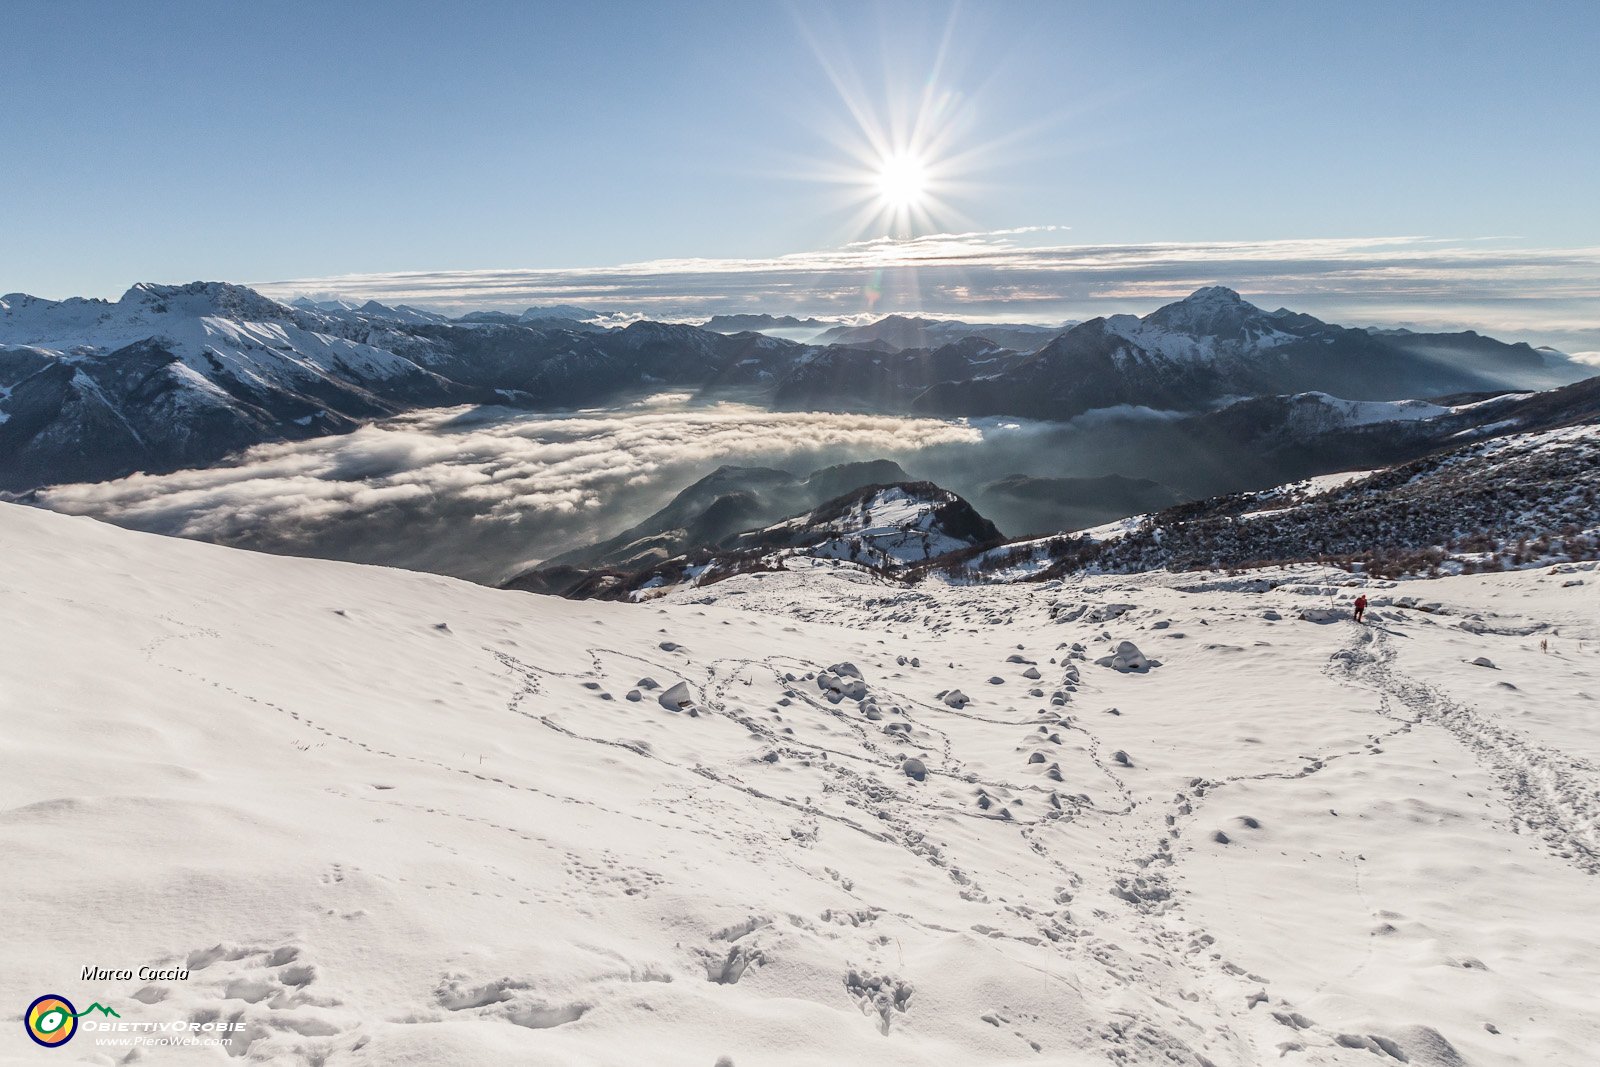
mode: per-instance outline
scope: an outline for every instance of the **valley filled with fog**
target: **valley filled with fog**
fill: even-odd
[[[721,465],[774,467],[802,474],[833,464],[881,458],[897,461],[913,477],[937,482],[977,501],[1005,534],[1016,536],[1115,517],[1116,505],[1083,498],[1059,500],[993,486],[1009,474],[1037,480],[1125,473],[1191,488],[1229,474],[1155,444],[1175,417],[1152,411],[1097,413],[1063,424],[1010,419],[946,420],[885,415],[773,412],[737,402],[699,403],[682,394],[663,394],[625,405],[553,415],[490,407],[428,410],[370,423],[349,434],[259,446],[214,467],[46,489],[38,500],[53,510],[94,516],[122,526],[272,552],[407,567],[492,583],[561,551],[608,536],[660,507],[682,488]]]

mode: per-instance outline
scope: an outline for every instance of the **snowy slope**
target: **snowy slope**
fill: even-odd
[[[1422,594],[1431,612],[1378,606],[1368,628],[1322,614],[1352,595],[1342,574],[1310,568],[1233,579],[1159,575],[1013,587],[886,589],[856,569],[819,562],[635,606],[540,598],[406,572],[244,553],[0,505],[0,593],[4,619],[0,914],[9,936],[1,996],[16,1007],[47,991],[113,1007],[127,1023],[220,1020],[240,1025],[234,1048],[154,1049],[139,1062],[377,1064],[1024,1064],[1585,1065],[1600,1043],[1591,994],[1600,975],[1596,572],[1577,568],[1444,579],[1373,592]],[[187,966],[183,981],[82,981],[85,967]],[[1096,663],[1116,641],[1133,640],[1160,666],[1127,674]],[[127,1062],[83,1032],[57,1058],[64,1062]],[[0,1059],[33,1062],[40,1054],[13,1025],[0,1038]]]
[[[818,558],[866,561],[891,569],[971,547],[976,541],[998,538],[998,533],[955,494],[927,483],[907,483],[867,489],[749,536],[749,541],[775,543],[782,539],[793,552]]]
[[[1383,401],[1348,401],[1318,391],[1287,398],[1296,408],[1296,417],[1305,421],[1304,429],[1318,428],[1322,425],[1347,427],[1431,419],[1468,410],[1474,405],[1448,407],[1419,400]]]
[[[1368,566],[1414,570],[1437,566],[1521,566],[1565,558],[1594,559],[1600,538],[1600,426],[1592,422],[1477,441],[1409,463],[1381,470],[1314,479],[1253,493],[1231,494],[1124,521],[1114,542],[1094,558],[1094,566],[1108,570],[1143,570],[1161,566],[1189,568],[1317,559],[1365,560]]]
[[[202,373],[221,374],[264,389],[291,383],[303,386],[337,374],[367,380],[420,374],[417,365],[387,350],[307,328],[301,313],[240,286],[216,283],[169,286],[142,283],[131,288],[116,303],[76,298],[58,302],[17,295],[0,298],[0,343],[52,349],[63,355],[91,350],[104,354],[147,339],[160,339],[190,367]]]

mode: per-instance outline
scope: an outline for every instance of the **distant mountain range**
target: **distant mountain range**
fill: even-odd
[[[715,316],[703,323],[702,328],[716,333],[759,332],[770,332],[785,336],[792,332],[803,332],[806,340],[836,324],[830,321],[813,318],[798,318],[791,315],[775,316],[763,313],[751,314],[728,314]]]
[[[303,297],[291,301],[290,307],[341,318],[364,322],[380,321],[413,324],[424,323],[441,324],[453,321],[447,316],[404,304],[389,306],[372,299],[361,305],[339,299],[318,301]]]
[[[978,338],[990,345],[1026,354],[1041,348],[1065,331],[1071,324],[1053,327],[1023,324],[977,324],[954,320],[940,320],[899,315],[890,315],[873,323],[859,326],[835,326],[812,339],[813,343],[850,345],[881,344],[892,350],[935,349],[971,338]]]
[[[561,323],[591,329],[601,328],[591,325],[592,321],[603,317],[603,313],[576,305],[564,304],[527,308],[524,312],[478,311],[453,318],[449,316],[404,304],[389,306],[372,299],[361,305],[338,299],[316,301],[306,297],[299,297],[289,302],[288,307],[335,317],[367,322],[379,321],[407,324],[490,323],[500,324]]]
[[[1383,333],[1339,327],[1284,309],[1266,313],[1227,288],[1212,286],[1140,318],[1128,315],[1092,319],[1066,331],[1040,350],[1007,366],[1004,373],[941,381],[916,395],[912,410],[943,415],[1008,415],[1060,420],[1094,409],[1128,405],[1187,411],[1204,409],[1225,398],[1320,391],[1351,400],[1392,400],[1516,386],[1548,387],[1583,377],[1585,370],[1523,343],[1507,344],[1472,333],[1450,334]]]
[[[182,286],[140,284],[117,300],[44,300],[15,293],[0,299],[0,490],[209,464],[253,444],[349,431],[361,421],[420,407],[462,404],[501,404],[541,409],[597,404],[661,389],[733,394],[787,408],[1069,419],[1095,409],[1127,405],[1207,414],[1235,398],[1319,392],[1353,401],[1384,401],[1553,385],[1583,377],[1587,370],[1555,353],[1477,335],[1346,329],[1286,310],[1265,313],[1224,287],[1205,289],[1147,315],[1095,319],[1064,330],[1011,326],[1013,348],[994,339],[999,327],[891,317],[867,327],[834,328],[832,343],[804,344],[747,330],[729,334],[687,325],[639,322],[621,329],[596,326],[590,309],[567,305],[449,319],[416,307],[301,300],[286,306],[236,284],[198,282]],[[1270,405],[1250,416],[1270,419]],[[906,340],[933,347],[898,348]]]
[[[942,383],[987,378],[1004,378],[1027,357],[980,337],[969,337],[932,349],[895,350],[884,343],[871,346],[834,344],[812,351],[775,381],[771,395],[771,405],[780,409],[886,412],[910,412],[916,408],[923,394]]]
[[[558,325],[581,330],[594,330],[603,328],[594,324],[594,320],[604,317],[601,312],[573,305],[559,304],[542,307],[530,307],[518,314],[493,311],[474,312],[463,315],[452,321],[460,323],[479,323],[541,325]]]
[[[792,315],[776,316],[768,314],[717,315],[704,323],[702,328],[721,333],[753,331],[820,346],[837,345],[870,347],[891,352],[913,349],[934,349],[970,338],[980,338],[991,345],[1026,353],[1037,350],[1072,325],[1049,326],[1015,323],[971,323],[963,321],[891,314],[870,323],[854,325],[815,318],[798,318]]]
[[[665,386],[698,387],[738,371],[748,356],[784,349],[786,343],[754,334],[729,338],[690,327],[643,323],[610,331],[534,315],[525,322],[442,321],[407,308],[285,306],[244,287],[222,283],[195,283],[183,286],[137,285],[117,301],[74,299],[54,302],[18,294],[0,297],[0,489],[20,490],[44,484],[108,479],[136,471],[164,471],[207,464],[253,444],[346,432],[365,420],[420,407],[475,403],[554,407],[591,403]]]

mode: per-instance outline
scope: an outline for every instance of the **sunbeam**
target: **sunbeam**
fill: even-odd
[[[992,163],[975,138],[976,112],[974,97],[951,87],[962,82],[954,42],[959,39],[956,12],[952,12],[932,53],[915,59],[886,46],[882,72],[871,78],[850,64],[837,27],[821,25],[797,13],[797,23],[841,105],[826,121],[825,137],[838,151],[833,159],[808,159],[801,169],[803,177],[840,186],[843,191],[839,204],[846,222],[841,239],[913,238],[933,233],[969,229],[977,225],[954,201],[970,197],[978,183],[973,180],[980,166]]]

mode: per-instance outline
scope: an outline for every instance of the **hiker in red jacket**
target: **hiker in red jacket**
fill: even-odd
[[[1362,622],[1364,614],[1368,601],[1364,594],[1359,594],[1354,603],[1354,610],[1353,615],[1354,621]]]

